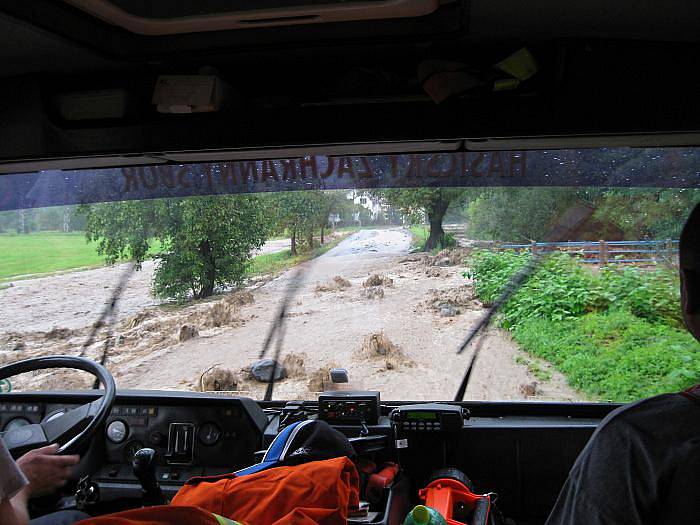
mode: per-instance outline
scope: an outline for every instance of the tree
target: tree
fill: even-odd
[[[607,191],[601,198],[596,213],[596,218],[605,218],[611,221],[624,231],[626,237],[633,239],[650,239],[678,238],[683,225],[693,208],[700,200],[700,190],[694,189],[634,189],[615,189]]]
[[[405,215],[413,222],[418,222],[421,212],[426,214],[430,227],[429,236],[424,246],[424,251],[429,251],[435,248],[445,246],[445,233],[442,227],[443,219],[451,203],[455,202],[464,196],[466,190],[455,188],[414,188],[409,189],[392,189],[374,190],[370,193],[391,205],[401,208]]]
[[[558,215],[581,199],[576,188],[527,188],[503,187],[501,188],[482,188],[478,195],[467,203],[468,225],[468,232],[473,238],[516,242],[543,241],[553,222]]]
[[[253,251],[262,246],[268,235],[270,222],[265,209],[256,196],[221,196],[108,203],[84,206],[80,210],[87,215],[87,239],[98,243],[98,253],[104,256],[109,264],[123,258],[133,259],[138,266],[155,250],[154,257],[157,261],[153,289],[156,296],[181,300],[188,297],[203,298],[212,295],[216,288],[238,284],[242,281]]]
[[[348,192],[330,191],[294,191],[292,192],[283,192],[269,197],[271,201],[271,207],[275,210],[277,231],[285,231],[290,235],[292,255],[297,255],[299,242],[304,242],[309,249],[313,248],[313,235],[316,230],[320,228],[321,238],[321,243],[325,242],[324,233],[329,214],[336,210],[342,209],[344,205],[343,200],[348,200],[344,196]]]

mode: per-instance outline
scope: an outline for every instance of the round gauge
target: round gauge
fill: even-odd
[[[210,446],[215,444],[219,441],[221,434],[221,430],[215,423],[209,422],[200,426],[198,430],[198,437],[201,443],[205,445]]]
[[[32,424],[28,420],[22,417],[18,417],[9,421],[5,426],[4,431],[6,432],[20,428]]]
[[[54,420],[61,416],[65,413],[65,409],[59,409],[51,412],[47,414],[45,418],[42,421],[42,423],[46,423]]]
[[[126,438],[128,434],[128,429],[126,425],[127,424],[120,420],[116,420],[109,423],[106,431],[107,437],[111,442],[116,443],[122,443]]]
[[[126,444],[124,452],[126,457],[126,461],[130,463],[132,461],[133,457],[138,451],[144,447],[143,443],[139,441],[131,441]]]

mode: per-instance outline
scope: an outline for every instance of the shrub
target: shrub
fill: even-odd
[[[660,324],[651,323],[622,309],[605,313],[590,313],[578,319],[559,321],[532,318],[521,324],[513,331],[514,338],[528,353],[548,360],[559,370],[566,375],[571,385],[596,398],[625,402],[666,392],[683,390],[696,383],[700,377],[700,345],[688,332]]]
[[[596,273],[566,254],[554,254],[544,259],[534,273],[501,308],[500,325],[511,330],[516,341],[528,353],[548,360],[565,375],[571,385],[596,398],[623,402],[689,387],[700,379],[700,344],[684,329],[681,316],[678,277],[672,270],[663,268],[649,271],[631,267],[605,267]],[[482,252],[472,255],[471,270],[464,275],[473,279],[476,295],[486,303],[492,303],[501,293],[512,276],[529,261],[530,254],[508,252]]]
[[[632,267],[617,267],[609,266],[602,269],[597,284],[596,291],[606,304],[607,308],[619,308],[628,310],[636,316],[656,323],[660,323],[679,328],[684,327],[680,307],[679,279],[676,272],[664,268],[650,271]]]
[[[558,321],[581,316],[591,309],[591,291],[594,287],[595,280],[591,273],[566,254],[554,254],[544,259],[533,274],[507,302],[501,309],[502,317],[502,326],[510,329],[531,318],[542,318]],[[472,270],[466,274],[474,280],[476,293],[485,303],[490,304],[498,297],[511,277],[529,260],[529,255],[504,252],[479,252],[472,259]]]
[[[650,271],[632,267],[606,267],[596,274],[564,252],[547,256],[540,264],[536,271],[502,308],[502,325],[506,328],[512,328],[531,318],[542,318],[557,321],[574,318],[592,312],[621,309],[654,323],[660,323],[677,328],[683,327],[680,305],[678,276],[672,270],[664,268]],[[531,258],[528,253],[478,251],[471,259],[471,270],[464,275],[473,279],[476,294],[486,304],[492,303],[500,294],[509,280]]]

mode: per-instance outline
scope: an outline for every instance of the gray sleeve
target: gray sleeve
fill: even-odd
[[[0,500],[13,498],[12,497],[29,483],[26,478],[11,456],[1,438],[0,441]]]
[[[598,428],[576,461],[545,525],[572,525],[584,523],[591,525],[611,525],[615,524],[640,525],[651,522],[649,518],[653,513],[653,503],[657,498],[656,481],[659,469],[658,461],[653,457],[644,438],[633,425],[627,424],[624,417],[612,417]]]

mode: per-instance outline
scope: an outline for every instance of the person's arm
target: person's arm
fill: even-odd
[[[10,499],[5,498],[0,503],[0,514],[3,518],[3,523],[10,525],[25,525],[29,523],[29,517],[27,509],[27,504],[29,497],[29,490],[25,487]]]
[[[654,442],[635,425],[629,423],[625,414],[614,412],[603,421],[577,459],[545,525],[575,525],[583,523],[590,525],[642,525],[650,522],[657,496],[657,481],[660,471],[661,458],[654,451]]]
[[[65,485],[70,478],[73,468],[80,460],[79,455],[56,455],[59,445],[55,444],[33,450],[25,454],[17,460],[17,464],[29,482],[28,489],[31,497],[41,496],[52,492]]]
[[[3,519],[1,523],[11,525],[24,525],[28,523],[29,519],[26,505],[29,496],[28,485],[28,481],[11,456],[1,438],[0,440],[0,515]]]

